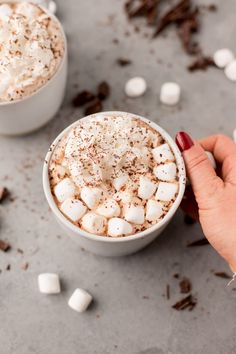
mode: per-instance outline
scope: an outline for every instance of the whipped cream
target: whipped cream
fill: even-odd
[[[66,217],[77,226],[92,234],[114,237],[126,236],[145,230],[160,221],[166,214],[172,205],[178,193],[178,170],[174,153],[169,145],[158,132],[148,124],[131,115],[126,116],[98,114],[81,120],[64,136],[54,149],[49,165],[49,175],[52,192],[59,208]],[[75,203],[76,199],[80,203]]]
[[[0,101],[11,101],[25,97],[33,93],[48,81],[55,73],[61,61],[64,51],[64,40],[62,32],[57,23],[38,6],[32,3],[27,2],[11,3],[4,3],[0,5]]]

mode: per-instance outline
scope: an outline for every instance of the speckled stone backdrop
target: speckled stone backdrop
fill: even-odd
[[[210,246],[186,248],[187,242],[203,237],[199,225],[185,226],[181,210],[160,238],[143,251],[133,256],[117,259],[101,258],[83,251],[64,234],[54,220],[43,195],[41,176],[43,160],[50,143],[61,130],[76,119],[83,116],[83,110],[74,111],[70,102],[75,93],[82,89],[94,89],[99,82],[105,79],[112,85],[111,97],[105,102],[104,109],[108,110],[117,109],[142,114],[157,122],[174,136],[178,130],[185,129],[197,138],[217,132],[231,133],[236,126],[235,113],[236,86],[225,78],[223,72],[216,69],[191,74],[185,69],[190,60],[182,51],[174,30],[169,30],[167,36],[152,40],[145,38],[150,29],[143,28],[140,33],[135,33],[133,24],[129,24],[124,13],[122,0],[59,0],[59,16],[63,23],[68,37],[70,63],[67,94],[61,111],[48,126],[27,137],[12,138],[0,137],[0,181],[10,189],[16,200],[0,206],[0,238],[8,240],[14,248],[8,253],[0,252],[0,354],[7,354],[119,354],[236,354],[236,323],[235,319],[236,303],[235,292],[226,289],[226,280],[213,276],[214,271],[228,271],[227,266]],[[202,30],[199,37],[205,52],[210,54],[220,47],[229,47],[235,50],[236,20],[235,22],[236,2],[232,0],[223,1],[215,0],[219,7],[217,13],[205,13],[202,17]],[[175,272],[191,279],[198,304],[193,311],[177,312],[171,306],[181,298],[177,280],[172,277]],[[60,295],[47,297],[38,293],[37,274],[47,271],[59,272],[63,283],[63,290]],[[87,313],[81,315],[74,312],[67,306],[67,300],[77,286],[90,290],[96,301]],[[178,81],[182,88],[182,99],[180,105],[174,108],[163,107],[158,100],[161,84],[168,80]],[[126,79],[138,74],[146,78],[149,90],[144,97],[133,100],[125,98],[123,90]],[[121,69],[115,62],[118,57],[125,57],[132,60],[133,64]],[[165,299],[166,284],[170,284],[170,300]],[[25,262],[29,263],[28,271],[21,269]],[[25,250],[23,255],[17,252],[17,247]],[[8,264],[12,265],[10,271],[5,270]],[[207,0],[198,1],[209,5]],[[120,41],[114,45],[114,38]]]

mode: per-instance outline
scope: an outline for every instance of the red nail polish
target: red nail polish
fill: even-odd
[[[194,143],[190,136],[185,132],[179,132],[176,136],[176,143],[178,146],[181,152],[185,151],[192,147],[194,144]]]

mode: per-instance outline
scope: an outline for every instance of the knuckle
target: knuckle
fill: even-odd
[[[200,166],[202,164],[208,161],[208,158],[206,154],[202,154],[198,155],[194,157],[189,161],[188,166],[189,170],[194,170]]]

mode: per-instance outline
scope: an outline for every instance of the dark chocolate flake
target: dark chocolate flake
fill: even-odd
[[[102,103],[99,99],[95,99],[85,110],[85,115],[89,115],[97,113],[102,111],[103,108]]]
[[[82,106],[87,103],[92,101],[95,97],[96,96],[92,93],[86,90],[80,92],[73,98],[72,103],[74,107],[78,107]]]
[[[1,203],[10,195],[9,190],[5,187],[0,187],[0,203]]]
[[[105,100],[110,94],[110,87],[108,83],[104,81],[102,82],[98,85],[98,96],[99,100]]]
[[[180,291],[182,294],[186,294],[190,292],[192,288],[192,286],[190,280],[188,278],[184,278],[180,281],[179,285],[180,287]]]
[[[216,66],[212,58],[213,57],[207,56],[200,56],[195,60],[188,66],[188,70],[191,72],[198,71],[196,70],[201,70],[205,71],[210,67],[216,67]]]
[[[116,61],[119,66],[124,67],[130,65],[132,63],[131,60],[123,58],[118,58]]]
[[[196,299],[195,300],[191,294],[186,297],[182,299],[173,305],[172,308],[179,311],[187,309],[189,309],[189,311],[193,310],[193,309],[196,305],[197,304]]]

